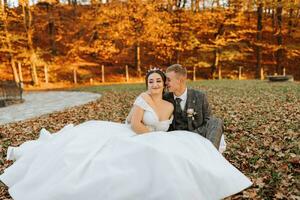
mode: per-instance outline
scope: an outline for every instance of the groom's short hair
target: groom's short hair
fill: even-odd
[[[166,69],[167,74],[168,72],[172,72],[172,71],[176,73],[177,74],[181,75],[185,77],[187,77],[187,72],[186,68],[179,64],[174,64],[170,66]]]

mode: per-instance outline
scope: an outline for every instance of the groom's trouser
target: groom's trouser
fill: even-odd
[[[221,139],[223,132],[223,121],[221,119],[214,117],[209,117],[211,118],[207,121],[206,128],[206,135],[205,137],[210,140],[217,149],[219,149]]]

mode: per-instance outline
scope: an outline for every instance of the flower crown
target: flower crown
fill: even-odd
[[[149,73],[159,71],[164,73],[162,69],[156,67],[149,69],[147,72],[148,75]]]

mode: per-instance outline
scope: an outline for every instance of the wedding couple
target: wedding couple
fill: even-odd
[[[149,70],[146,76],[146,84],[148,91],[141,94],[137,99],[132,110],[127,118],[127,122],[131,121],[131,126],[136,133],[150,132],[156,129],[148,123],[143,122],[144,112],[147,109],[135,104],[140,104],[139,102],[145,102],[150,106],[154,113],[166,127],[162,129],[157,129],[163,131],[186,130],[197,133],[210,140],[214,145],[218,149],[222,152],[224,151],[226,146],[224,138],[222,134],[223,124],[221,120],[213,117],[205,94],[197,90],[187,89],[186,81],[187,77],[187,70],[179,64],[175,64],[167,68],[166,75],[159,69],[154,68],[153,70]],[[163,92],[166,87],[169,93]],[[172,122],[170,126],[169,125],[170,117]]]
[[[225,159],[217,150],[221,136],[215,125],[210,125],[210,111],[206,97],[201,92],[187,89],[185,85],[186,71],[179,65],[173,65],[167,69],[167,76],[159,69],[150,70],[146,75],[147,91],[137,97],[132,110],[127,118],[128,124],[123,124],[105,121],[89,121],[76,126],[68,125],[55,134],[51,134],[43,128],[40,133],[40,137],[36,140],[26,142],[18,147],[9,147],[6,159],[15,160],[14,164],[7,168],[1,176],[0,180],[8,186],[10,195],[16,200],[157,200],[178,200],[221,199],[236,193],[252,185],[251,181]],[[165,93],[163,101],[163,91],[166,86],[172,93]],[[211,130],[217,132],[211,134]]]

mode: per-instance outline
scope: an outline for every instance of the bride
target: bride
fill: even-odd
[[[146,76],[147,91],[138,96],[135,100],[133,110],[127,119],[128,124],[123,124],[104,121],[89,121],[76,126],[68,125],[55,134],[51,134],[43,128],[37,140],[24,142],[20,147],[8,147],[7,159],[15,161],[13,165],[7,168],[0,177],[1,181],[9,187],[9,192],[13,199],[18,200],[139,200],[178,200],[221,199],[241,191],[252,185],[251,181],[225,159],[208,140],[198,134],[186,131],[178,131],[166,132],[172,120],[173,105],[161,98],[165,85],[165,75],[157,69],[148,72]]]

